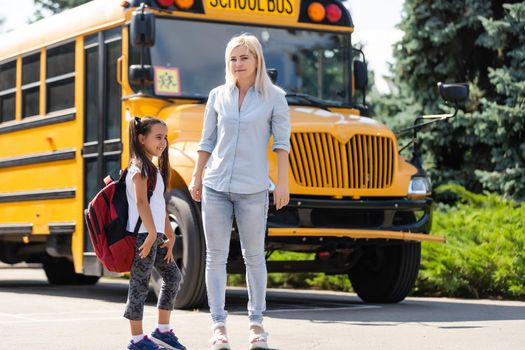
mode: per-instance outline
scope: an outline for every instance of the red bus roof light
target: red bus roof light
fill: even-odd
[[[342,16],[342,12],[340,8],[335,4],[331,4],[327,6],[326,11],[326,16],[329,22],[334,23],[338,23]]]
[[[174,5],[174,0],[156,0],[157,3],[162,7],[167,8]]]

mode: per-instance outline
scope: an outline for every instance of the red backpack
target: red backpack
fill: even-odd
[[[107,269],[112,272],[129,272],[134,258],[136,246],[136,237],[142,223],[140,216],[135,226],[134,232],[128,232],[126,229],[128,218],[128,203],[126,193],[126,176],[128,171],[126,167],[120,174],[117,180],[109,176],[104,179],[106,186],[96,194],[94,198],[90,201],[84,215],[88,231],[96,254],[98,258]],[[155,184],[154,180],[152,185],[148,178],[148,201],[150,200]]]

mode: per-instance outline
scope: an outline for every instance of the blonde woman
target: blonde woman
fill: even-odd
[[[272,148],[278,159],[278,176],[272,198],[278,211],[289,203],[288,176],[288,162],[290,130],[289,110],[284,91],[272,84],[267,74],[261,44],[255,36],[244,34],[232,39],[227,45],[225,52],[225,83],[210,92],[205,112],[202,135],[198,150],[198,156],[189,190],[194,200],[201,201],[206,244],[206,282],[208,299],[213,325],[212,350],[230,349],[225,326],[227,314],[225,310],[226,267],[233,217],[235,217],[239,232],[243,257],[246,267],[246,277],[249,299],[248,308],[250,331],[250,349],[267,349],[267,334],[262,325],[265,308],[267,274],[264,249],[269,190],[267,147],[271,134],[274,140]],[[203,169],[208,164],[204,178]]]

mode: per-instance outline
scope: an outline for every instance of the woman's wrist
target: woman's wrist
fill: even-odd
[[[276,186],[278,186],[284,188],[288,188],[288,182],[286,181],[277,181]]]

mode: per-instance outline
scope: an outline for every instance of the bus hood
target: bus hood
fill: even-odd
[[[314,107],[294,106],[290,106],[290,111],[292,132],[296,133],[305,132],[329,133],[344,143],[356,134],[382,136],[385,137],[395,137],[392,131],[383,124],[370,118],[336,112],[331,112]],[[169,135],[169,139],[173,141],[183,138],[185,142],[194,139],[199,139],[202,129],[205,104],[193,104],[191,105],[173,105],[163,108],[159,113],[159,118],[165,120],[168,125]]]

